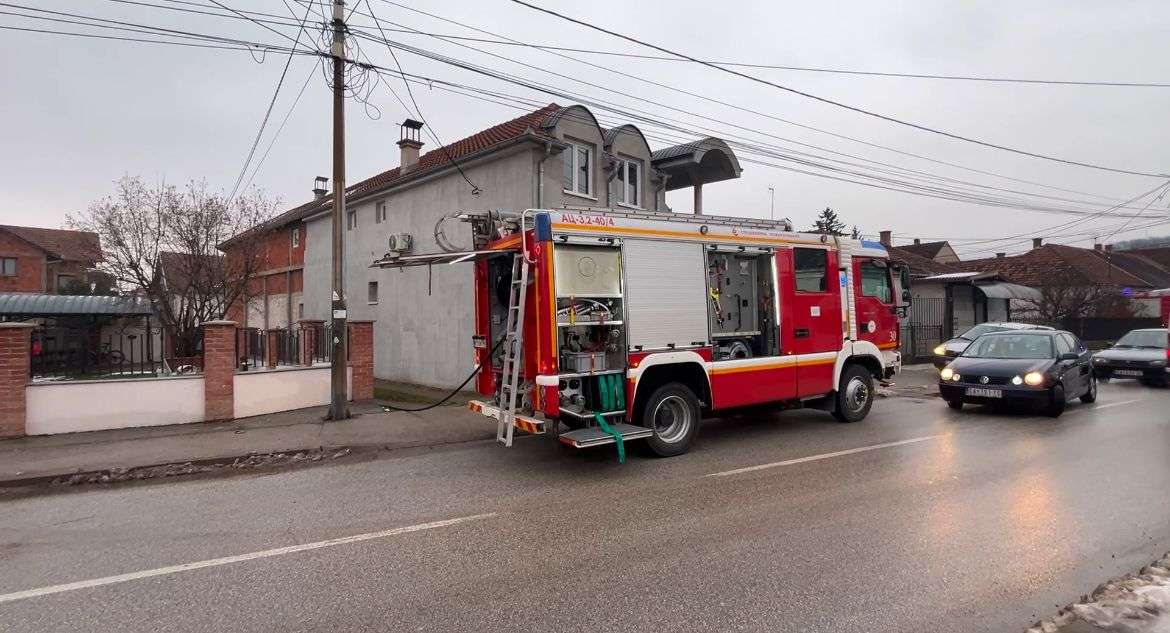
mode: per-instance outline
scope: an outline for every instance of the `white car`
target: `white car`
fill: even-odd
[[[1013,330],[1054,330],[1048,326],[1015,322],[986,322],[974,326],[962,334],[935,347],[933,351],[933,364],[940,369],[945,366],[964,351],[970,343],[983,334]]]

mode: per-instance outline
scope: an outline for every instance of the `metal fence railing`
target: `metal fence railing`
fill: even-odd
[[[100,323],[66,323],[47,321],[33,329],[30,340],[30,377],[34,380],[64,380],[151,377],[200,372],[202,368],[201,332],[192,332],[183,337],[144,320],[140,322]],[[183,338],[185,343],[176,343]]]
[[[237,370],[246,371],[267,367],[272,364],[279,366],[305,366],[330,362],[332,355],[332,328],[329,324],[319,325],[302,325],[295,328],[267,331],[257,328],[238,328],[236,332],[236,350]]]

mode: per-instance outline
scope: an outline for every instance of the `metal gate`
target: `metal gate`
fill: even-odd
[[[910,361],[926,360],[930,358],[933,348],[950,337],[947,318],[949,312],[947,298],[915,298],[909,308],[908,317],[901,325],[901,351],[905,360]]]

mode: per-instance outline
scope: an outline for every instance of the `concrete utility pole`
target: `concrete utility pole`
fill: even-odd
[[[344,279],[345,165],[344,85],[345,79],[345,49],[344,0],[333,0],[333,39],[331,50],[333,61],[333,189],[332,212],[332,334],[331,391],[329,417],[332,421],[349,418],[347,390],[347,320]]]
[[[774,187],[769,187],[768,189],[770,193],[770,219],[774,221]]]

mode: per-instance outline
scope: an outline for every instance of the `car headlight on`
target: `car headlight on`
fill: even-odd
[[[1030,372],[1024,375],[1023,380],[1024,383],[1030,386],[1038,386],[1043,384],[1045,380],[1044,375],[1038,372]]]
[[[940,378],[945,381],[952,380],[954,374],[953,370],[949,367],[944,367],[940,372]]]
[[[1012,384],[1017,386],[1023,384],[1023,378],[1017,375],[1012,378],[1011,381]]]
[[[946,351],[945,345],[937,345],[933,350],[933,354],[940,356],[944,356]]]

